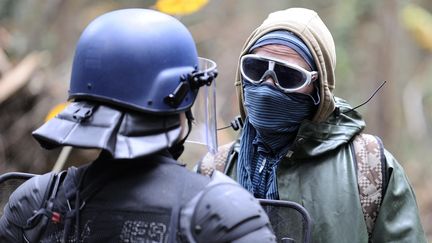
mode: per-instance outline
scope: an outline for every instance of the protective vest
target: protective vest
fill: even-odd
[[[180,207],[193,198],[198,192],[202,190],[209,181],[199,177],[192,176],[188,173],[184,173],[183,168],[161,156],[139,164],[133,161],[116,161],[107,168],[106,163],[95,164],[91,167],[74,170],[69,169],[68,173],[57,195],[54,205],[53,212],[60,212],[61,218],[58,223],[51,223],[42,238],[42,242],[60,242],[57,236],[68,234],[67,242],[74,242],[76,237],[75,230],[79,227],[79,239],[84,242],[107,242],[117,239],[121,242],[143,242],[147,241],[162,242],[173,242],[177,237]],[[94,196],[90,194],[79,200],[80,204],[76,206],[77,196],[82,197],[84,196],[76,193],[79,186],[81,194],[85,193],[86,188],[95,188]],[[79,225],[76,221],[76,208],[81,208],[79,215]],[[106,176],[103,182],[97,180],[102,176]],[[123,163],[133,163],[128,166]],[[84,181],[80,185],[80,178]]]

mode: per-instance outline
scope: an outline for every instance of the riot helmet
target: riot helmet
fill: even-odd
[[[72,70],[69,93],[69,99],[97,100],[143,112],[166,114],[178,113],[187,110],[192,106],[200,86],[212,81],[212,76],[200,74],[198,68],[199,62],[194,40],[185,26],[173,17],[156,11],[145,9],[123,9],[104,14],[92,21],[84,30],[77,44]]]

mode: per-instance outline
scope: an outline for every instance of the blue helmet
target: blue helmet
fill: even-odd
[[[173,17],[153,10],[143,9],[123,9],[104,14],[92,21],[86,28],[78,41],[73,62],[69,93],[69,99],[80,100],[96,100],[122,107],[149,113],[173,114],[187,110],[192,106],[200,86],[211,83],[217,71],[204,73],[198,70],[199,60],[195,44],[191,34],[183,24]]]

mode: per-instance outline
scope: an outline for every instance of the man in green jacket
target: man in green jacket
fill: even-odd
[[[347,104],[344,100],[334,97],[336,56],[334,42],[331,34],[315,11],[299,8],[293,8],[272,13],[248,38],[241,53],[235,84],[237,88],[241,114],[244,124],[240,137],[232,146],[225,165],[216,165],[216,169],[224,170],[258,198],[288,200],[300,203],[308,210],[314,221],[312,242],[426,242],[425,236],[420,222],[417,205],[414,193],[401,166],[389,152],[384,149],[379,139],[374,136],[362,134],[365,124],[360,115]]]

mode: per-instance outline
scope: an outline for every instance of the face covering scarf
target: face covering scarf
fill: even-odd
[[[258,198],[279,199],[276,176],[277,167],[279,163],[287,153],[294,140],[301,123],[304,119],[310,119],[316,111],[317,106],[310,95],[298,93],[284,93],[273,86],[265,84],[255,85],[244,81],[244,102],[248,115],[246,118],[241,137],[240,151],[238,161],[237,174],[238,182],[244,187]]]

